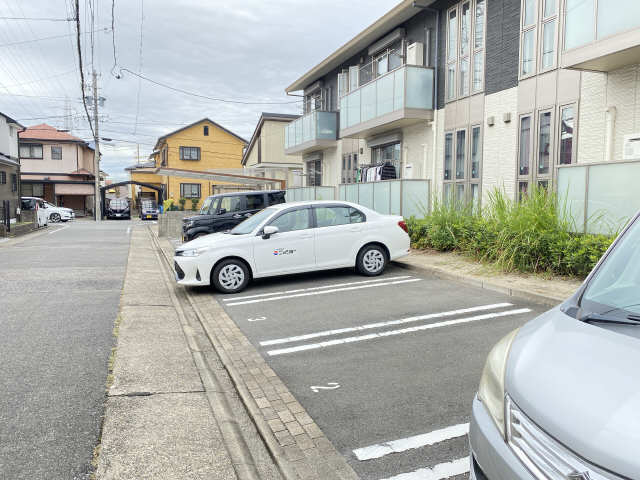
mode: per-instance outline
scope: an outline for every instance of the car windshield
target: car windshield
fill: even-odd
[[[278,210],[274,208],[268,208],[259,212],[245,220],[232,229],[229,233],[235,235],[242,235],[251,233],[259,224],[265,220],[271,215]]]
[[[115,199],[110,202],[110,206],[113,208],[121,208],[125,206],[126,206],[126,202],[122,200]]]
[[[617,314],[621,316],[632,314],[636,315],[640,314],[640,219],[638,219],[626,232],[597,271],[584,292],[581,305],[583,309],[600,314]]]
[[[208,214],[209,209],[211,205],[214,200],[214,197],[207,197],[203,203],[199,213],[202,215]]]
[[[146,201],[142,203],[143,208],[148,209],[154,209],[155,207],[155,203],[150,201]]]

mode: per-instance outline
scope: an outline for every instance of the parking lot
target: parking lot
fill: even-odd
[[[351,269],[260,280],[238,296],[217,296],[220,303],[350,464],[363,479],[467,479],[468,465],[467,433],[471,402],[476,391],[486,356],[493,344],[504,335],[544,311],[545,307],[525,302],[497,293],[433,277],[392,265],[383,276],[372,279],[356,275]]]

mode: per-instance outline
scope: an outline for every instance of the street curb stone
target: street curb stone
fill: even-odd
[[[186,288],[185,293],[204,330],[236,388],[240,397],[270,453],[286,480],[358,480],[358,476],[276,374],[211,294],[194,297]],[[156,239],[167,257],[173,254],[173,248],[167,240]]]

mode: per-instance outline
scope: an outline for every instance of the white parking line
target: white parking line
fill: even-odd
[[[427,433],[383,443],[360,448],[352,450],[358,460],[363,461],[379,458],[394,453],[398,453],[431,445],[462,436],[467,435],[469,430],[469,424],[465,423],[451,426]]]
[[[267,351],[268,355],[273,356],[329,347],[344,344],[376,339],[390,336],[416,332],[431,329],[462,324],[477,321],[515,315],[531,312],[529,308],[523,308],[493,313],[434,323],[401,329],[387,331],[365,335],[331,340],[312,344],[305,344],[297,346]]]
[[[68,228],[69,228],[69,226],[65,226],[60,228],[59,228],[47,233],[49,235],[51,235],[52,234]]]
[[[268,298],[263,298],[251,300],[227,303],[227,306],[233,306],[257,303],[267,302],[309,296],[348,291],[375,287],[400,284],[421,281],[419,278],[402,280],[390,282],[380,282],[376,283],[343,288],[334,288],[326,290],[308,292],[290,295],[285,295]]]
[[[457,475],[461,475],[470,472],[470,457],[466,457],[449,462],[438,464],[431,468],[422,468],[412,472],[404,473],[382,480],[444,480]]]
[[[376,279],[361,281],[327,285],[316,287],[305,288],[285,291],[281,291],[269,293],[252,295],[240,297],[232,297],[223,299],[224,302],[228,302],[242,300],[267,297],[272,296],[289,294],[303,292],[320,290],[329,288],[333,288],[364,284],[377,283],[377,282],[398,280],[412,278],[411,276],[399,276],[395,277],[381,277]]]
[[[261,346],[268,346],[307,340],[314,338],[330,336],[370,329],[381,328],[429,319],[446,317],[486,310],[491,310],[513,306],[511,303],[499,303],[497,304],[485,305],[443,312],[410,317],[402,319],[368,324],[352,327],[323,331],[302,335],[276,339],[263,341],[259,342]]]

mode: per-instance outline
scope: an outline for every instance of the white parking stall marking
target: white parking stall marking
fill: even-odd
[[[264,341],[259,342],[261,346],[268,346],[289,343],[317,338],[343,334],[352,332],[404,324],[418,321],[459,315],[481,311],[498,309],[512,306],[514,304],[508,303],[499,303],[497,304],[485,305],[443,312],[410,317],[402,319],[368,324],[352,327],[322,331],[308,334]]]
[[[247,321],[250,322],[256,322],[263,321],[267,320],[267,317],[263,316],[259,316],[261,317],[248,318]]]
[[[329,347],[339,345],[377,339],[395,335],[399,335],[443,327],[456,325],[478,321],[522,314],[531,312],[531,309],[523,308],[493,313],[434,323],[401,329],[387,331],[359,336],[342,338],[311,344],[305,344],[293,347],[271,350],[267,351],[268,356],[274,356]]]
[[[240,297],[227,298],[223,299],[224,302],[228,302],[241,300],[245,300],[280,295],[320,290],[324,289],[342,287],[365,284],[375,283],[385,281],[391,281],[412,278],[411,276],[398,276],[396,277],[383,277],[371,280],[352,282],[337,284],[333,284],[316,287],[305,288],[285,291],[281,291],[269,293],[252,295]]]
[[[48,232],[48,235],[50,235],[52,234],[68,228],[69,228],[69,226],[65,226],[54,230],[50,232]]]
[[[433,445],[448,440],[464,436],[468,434],[469,428],[469,423],[465,423],[451,426],[430,432],[392,441],[360,448],[352,450],[358,460],[363,461],[380,458],[393,453],[398,453]]]
[[[335,382],[328,382],[326,386],[311,386],[310,389],[315,393],[317,393],[322,390],[334,390],[340,388],[340,384],[339,384]]]
[[[384,479],[382,480],[444,480],[455,476],[464,474],[470,472],[470,457],[463,458],[444,463],[438,464],[431,468],[422,468],[412,472],[404,473]]]
[[[234,306],[266,302],[317,295],[355,290],[382,286],[395,285],[420,281],[423,279],[417,278],[409,278],[411,279],[393,281],[381,282],[376,283],[343,288],[335,288],[289,295],[285,295],[273,297],[227,303],[227,306]]]

